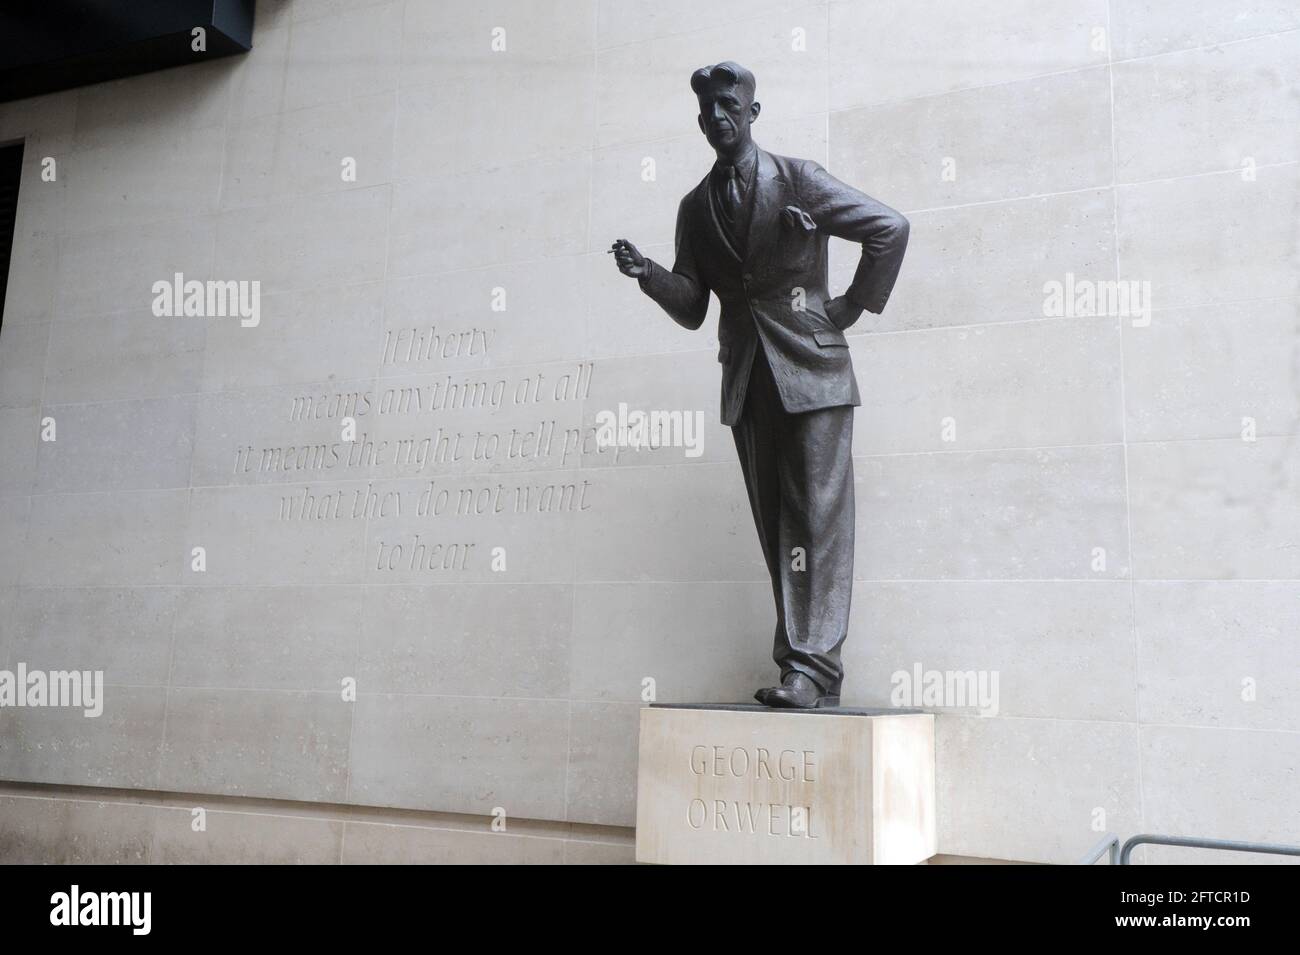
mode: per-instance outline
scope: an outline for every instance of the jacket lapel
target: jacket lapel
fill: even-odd
[[[758,272],[772,254],[777,236],[776,219],[785,188],[785,180],[780,177],[771,156],[763,150],[758,149],[755,193],[753,210],[748,230],[747,254],[744,261],[750,272]]]
[[[737,263],[741,262],[741,256],[733,246],[722,223],[718,220],[717,213],[711,198],[710,173],[697,188],[696,201],[698,221],[705,223],[711,240],[722,252],[726,257]]]

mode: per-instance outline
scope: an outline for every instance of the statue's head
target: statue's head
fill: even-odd
[[[724,153],[734,152],[750,139],[750,127],[760,113],[760,104],[754,100],[756,84],[753,74],[735,62],[727,61],[715,65],[702,67],[693,73],[690,81],[699,103],[699,127],[715,150]]]

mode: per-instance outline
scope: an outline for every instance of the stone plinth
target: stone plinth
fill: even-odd
[[[934,716],[916,711],[843,708],[810,711],[774,710],[759,706],[703,704],[695,705],[655,705],[640,711],[636,861],[663,864],[917,864],[936,853]]]

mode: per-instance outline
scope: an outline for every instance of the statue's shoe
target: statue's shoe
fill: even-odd
[[[779,689],[779,687],[764,687],[756,691],[753,698],[762,705],[768,705],[767,701],[768,697],[774,690]]]
[[[787,676],[781,687],[771,689],[760,702],[771,708],[798,708],[802,709],[821,708],[839,706],[840,700],[838,695],[827,695],[812,679],[801,673],[795,672]]]

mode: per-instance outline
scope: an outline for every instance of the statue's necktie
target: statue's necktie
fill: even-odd
[[[739,213],[741,201],[736,165],[726,165],[724,169],[726,180],[723,191],[724,207],[724,212],[730,220],[734,221]]]

